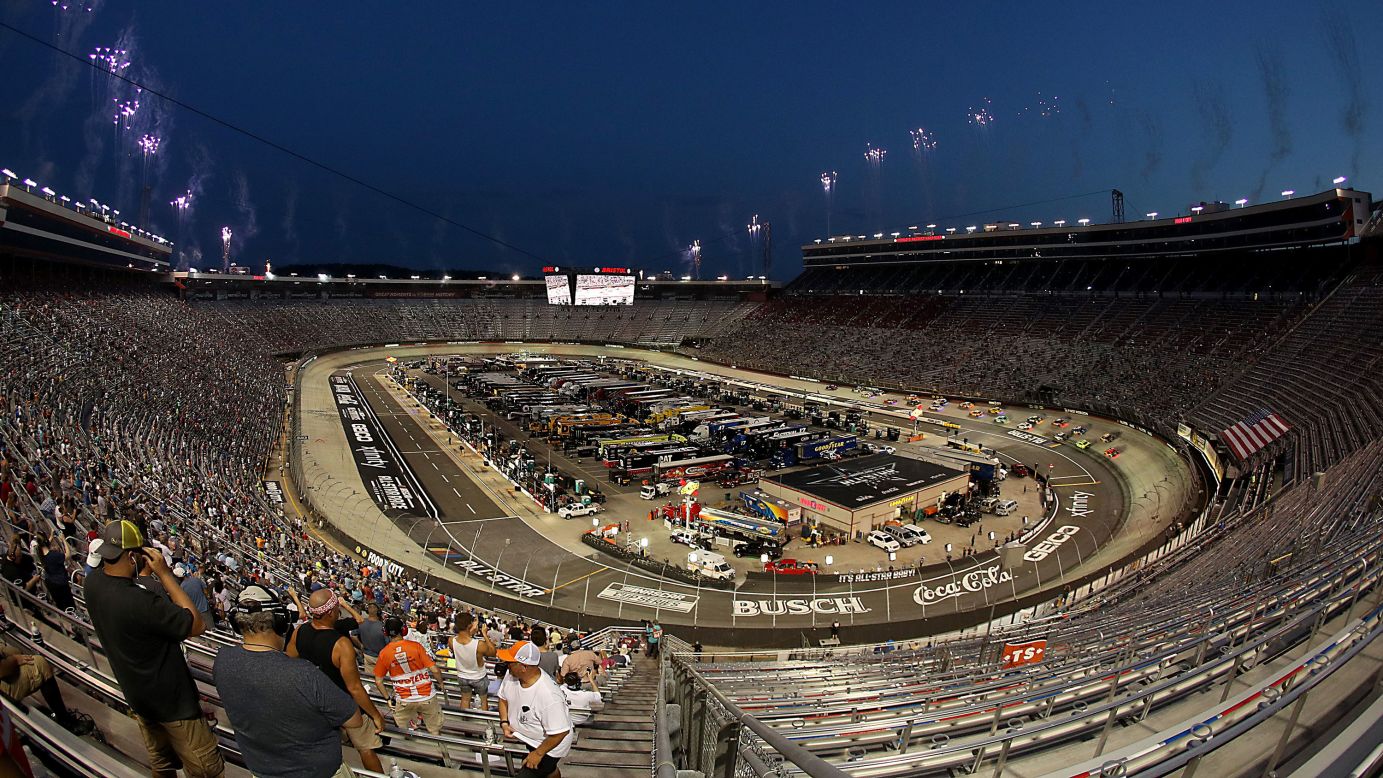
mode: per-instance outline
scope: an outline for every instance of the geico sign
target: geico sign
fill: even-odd
[[[863,614],[872,610],[863,604],[859,597],[839,597],[833,598],[758,600],[735,600],[733,604],[733,616],[738,617],[749,617],[765,615],[807,615],[812,613],[827,614]]]
[[[1023,557],[1026,561],[1037,562],[1044,559],[1077,533],[1080,528],[1072,525],[1064,525],[1059,527],[1049,536],[1026,552]]]

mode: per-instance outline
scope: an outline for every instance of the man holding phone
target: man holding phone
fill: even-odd
[[[195,684],[180,648],[183,641],[206,630],[199,613],[158,550],[147,548],[142,532],[131,521],[108,522],[100,533],[100,567],[84,580],[85,603],[95,630],[127,702],[134,713],[147,747],[154,778],[174,778],[180,767],[189,778],[218,778],[226,772],[215,738],[203,716]],[[160,582],[165,597],[137,585],[134,580],[141,567]]]

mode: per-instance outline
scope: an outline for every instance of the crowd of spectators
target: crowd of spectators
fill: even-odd
[[[363,653],[367,671],[380,678],[389,641],[410,640],[435,657],[467,616],[498,646],[534,636],[534,625],[515,615],[476,614],[466,604],[423,586],[407,572],[394,574],[328,547],[298,518],[267,498],[260,482],[283,421],[286,365],[274,359],[251,329],[181,302],[168,289],[93,273],[88,276],[28,280],[0,292],[0,506],[4,506],[4,578],[68,611],[83,611],[74,594],[85,589],[85,604],[106,649],[162,656],[168,661],[133,663],[110,657],[118,680],[141,725],[155,770],[181,763],[192,775],[216,775],[220,761],[195,698],[176,692],[187,670],[176,644],[208,630],[229,631],[237,604],[245,595],[303,602],[299,613],[313,613],[321,598],[350,614],[349,638],[327,644],[326,666],[335,653]],[[37,690],[58,719],[78,731],[85,727],[52,694],[51,669],[24,659],[0,659],[0,691],[19,698]],[[354,688],[322,673],[336,690],[344,690],[368,723],[378,730],[382,716]],[[102,531],[123,524],[138,531],[149,550],[133,554]],[[542,631],[543,638],[566,655],[580,643],[575,630]],[[136,614],[158,625],[136,637],[111,614]],[[386,671],[398,698],[406,685]],[[324,629],[315,617],[301,629]],[[501,679],[486,680],[488,697]],[[127,602],[135,596],[161,605]]]

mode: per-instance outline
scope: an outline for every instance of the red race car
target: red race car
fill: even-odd
[[[1122,451],[1117,447],[1111,447],[1102,452],[1107,456],[1111,458],[1117,458]]]
[[[764,571],[783,575],[798,575],[817,574],[818,566],[811,562],[802,562],[789,558],[785,558],[764,563]]]

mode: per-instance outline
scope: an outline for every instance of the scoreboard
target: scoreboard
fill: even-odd
[[[636,277],[629,268],[615,267],[599,267],[589,270],[574,268],[544,267],[548,303],[559,305],[591,305],[596,306],[619,305],[633,305]]]

